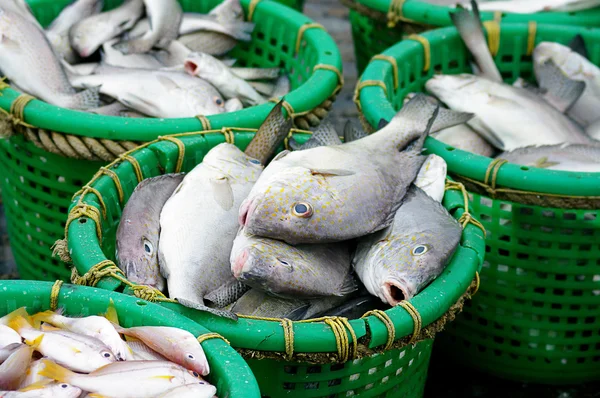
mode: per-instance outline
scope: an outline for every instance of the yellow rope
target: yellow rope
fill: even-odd
[[[284,143],[284,147],[286,150],[290,150],[289,143],[289,139],[293,137],[293,132],[291,129],[290,131],[286,137],[285,136]]]
[[[527,51],[527,55],[531,55],[533,52],[535,47],[535,43],[537,28],[537,23],[534,21],[529,21],[528,28],[528,32]]]
[[[60,289],[63,283],[63,281],[61,280],[57,280],[53,285],[51,290],[50,301],[50,310],[55,312],[58,307],[58,301]]]
[[[389,62],[392,66],[393,70],[394,89],[397,89],[399,84],[398,67],[397,62],[395,58],[391,56],[382,54],[377,54],[369,61],[372,62],[376,60],[380,60]]]
[[[355,89],[353,100],[359,112],[362,112],[362,107],[360,103],[360,93],[363,88],[376,86],[382,88],[386,97],[387,97],[387,87],[383,81],[375,80],[366,80],[364,81],[359,81]]]
[[[101,194],[98,190],[88,185],[85,185],[82,189],[76,192],[73,196],[72,201],[76,196],[81,196],[79,202],[80,203],[82,203],[82,199],[86,194],[91,193],[95,194],[100,204],[103,218],[106,218],[107,207]]]
[[[102,231],[100,225],[100,211],[96,207],[81,203],[75,206],[71,211],[68,216],[65,227],[65,237],[69,236],[68,235],[68,228],[72,221],[79,218],[83,217],[87,217],[91,219],[95,222],[96,226],[96,231],[98,239],[101,243],[102,239]]]
[[[338,84],[335,90],[333,91],[338,92],[342,88],[344,84],[344,80],[343,75],[339,69],[332,65],[324,64],[317,64],[313,69],[313,71],[320,70],[326,70],[334,72],[337,75],[338,79]]]
[[[299,29],[297,36],[295,48],[295,55],[299,52],[303,36],[306,30],[314,28],[325,30],[325,29],[321,24],[315,23],[309,23],[301,26]]]
[[[140,165],[137,159],[132,156],[128,155],[122,156],[122,158],[128,161],[132,166],[135,172],[138,183],[142,182],[144,178],[142,170]]]
[[[490,52],[493,57],[497,55],[500,45],[500,24],[496,21],[484,21],[483,24],[487,31],[488,35],[488,45]]]
[[[464,211],[458,221],[464,229],[468,223],[475,225],[483,231],[484,237],[486,237],[486,232],[485,228],[477,219],[473,218],[469,211],[469,200],[467,192],[463,184],[450,180],[446,180],[445,190],[460,190],[463,196]]]
[[[392,346],[395,340],[395,328],[393,323],[391,319],[384,311],[378,310],[372,310],[364,314],[361,318],[365,318],[371,315],[376,317],[383,323],[387,330],[387,334],[388,338],[384,349],[389,350]]]
[[[281,324],[283,328],[284,332],[284,337],[286,357],[287,360],[290,361],[293,359],[294,349],[294,337],[293,322],[290,320],[285,318],[281,320]]]
[[[221,133],[224,135],[226,142],[230,144],[234,144],[235,142],[235,137],[234,133],[231,129],[224,127],[221,129]]]
[[[209,120],[206,116],[202,115],[197,115],[196,118],[201,122],[203,129],[203,130],[208,131],[206,130],[211,130],[211,125]]]
[[[411,344],[415,342],[417,338],[421,331],[422,325],[422,320],[420,315],[418,311],[409,301],[404,300],[397,304],[406,310],[409,314],[413,320],[414,326],[413,334],[409,342]]]
[[[480,279],[479,272],[476,271],[475,273],[476,285],[472,293],[470,294],[473,296],[478,292],[480,285]]]
[[[117,174],[112,170],[105,167],[101,167],[99,171],[100,174],[103,174],[109,176],[113,181],[116,187],[118,194],[120,203],[123,204],[124,198],[124,192],[119,178]]]
[[[430,44],[428,40],[424,37],[416,34],[412,34],[405,38],[408,40],[414,40],[419,42],[423,46],[424,52],[424,62],[423,71],[426,71],[425,72],[429,70],[431,65],[431,55]]]
[[[24,122],[24,110],[27,104],[31,101],[35,99],[33,96],[26,94],[20,94],[11,105],[10,109],[10,113],[17,119]]]
[[[499,158],[497,158],[490,162],[486,171],[484,180],[484,184],[490,185],[492,189],[496,189],[496,181],[498,172],[501,167],[509,161]],[[489,180],[491,176],[491,181]]]
[[[181,172],[185,155],[185,146],[182,141],[172,136],[162,136],[158,138],[160,139],[158,140],[164,140],[169,141],[177,145],[178,149],[178,158],[176,167],[175,172],[177,173]]]
[[[201,344],[206,341],[212,339],[220,339],[227,343],[230,346],[230,342],[218,333],[210,332],[212,333],[207,333],[199,336],[197,337],[197,341]]]
[[[248,8],[248,21],[252,21],[255,9],[257,5],[261,0],[251,0],[251,1]]]
[[[502,11],[494,11],[493,16],[493,20],[496,22],[500,23],[502,18]]]
[[[403,16],[403,7],[405,0],[391,0],[387,15],[388,19],[387,28],[394,28],[398,22],[404,19]]]
[[[71,282],[75,284],[87,286],[95,286],[100,280],[106,276],[112,276],[115,274],[119,274],[124,276],[123,272],[110,260],[104,260],[90,268],[83,276],[79,275],[76,267],[72,267]]]

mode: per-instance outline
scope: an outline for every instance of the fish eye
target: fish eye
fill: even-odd
[[[108,352],[104,351],[105,352],[102,352],[103,357],[108,358],[112,357],[112,354]]]
[[[190,372],[193,376],[198,378],[200,377],[199,373],[198,373],[195,371],[190,371]]]
[[[61,384],[61,388],[68,388],[68,384]]]
[[[255,159],[249,159],[249,162],[255,164],[259,165],[262,163],[259,160]]]
[[[418,256],[423,254],[427,252],[428,250],[428,248],[426,246],[422,245],[418,245],[413,248],[412,253],[413,256]]]
[[[292,213],[293,215],[298,217],[307,218],[311,217],[313,213],[313,209],[311,204],[304,202],[297,202],[299,203],[295,203],[292,207]]]
[[[289,266],[289,263],[286,261],[279,259],[277,260],[282,264],[286,266]]]
[[[187,354],[187,358],[194,360],[196,358],[191,354]]]
[[[222,106],[224,105],[224,103],[222,99],[218,97],[216,97],[215,96],[214,101],[217,105]]]
[[[153,251],[153,246],[151,242],[150,242],[146,239],[144,239],[144,249],[147,254],[152,255]]]

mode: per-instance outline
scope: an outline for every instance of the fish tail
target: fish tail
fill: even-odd
[[[33,327],[32,326],[28,321],[28,320],[19,314],[14,314],[14,313],[9,315],[8,323],[7,325],[11,328],[19,333],[24,329],[28,329]]]
[[[59,321],[58,317],[53,311],[47,310],[33,315],[31,318],[33,325],[36,329],[40,328],[42,322],[50,323],[56,326],[61,326],[62,322]]]
[[[100,101],[100,86],[96,87],[92,87],[80,92],[73,95],[70,95],[59,105],[73,109],[84,110],[91,109],[99,107]]]
[[[44,359],[46,360],[42,360],[44,368],[38,372],[38,376],[39,375],[50,378],[56,380],[60,382],[69,382],[71,378],[75,375],[75,373],[49,360]]]
[[[115,307],[114,302],[111,297],[106,312],[103,316],[108,320],[114,325],[119,326],[119,321],[117,312]]]
[[[251,22],[242,22],[236,21],[234,22],[230,22],[223,25],[228,35],[238,40],[245,41],[250,41],[252,37],[251,36],[252,31],[254,30],[255,24]]]
[[[25,344],[26,344],[32,348],[30,349],[37,350],[38,350],[44,337],[44,334],[40,334],[38,337],[33,340],[25,340]]]
[[[8,322],[13,319],[17,316],[21,316],[27,320],[31,323],[31,318],[27,311],[26,311],[25,307],[21,307],[17,309],[8,314],[0,320],[0,324],[2,324],[6,326],[8,326]]]

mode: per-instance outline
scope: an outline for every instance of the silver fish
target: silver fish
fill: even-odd
[[[29,386],[36,383],[43,382],[52,382],[52,380],[45,377],[39,375],[38,372],[43,368],[42,359],[38,359],[30,363],[29,367],[26,372],[26,375],[19,387],[21,389]]]
[[[149,347],[141,341],[134,339],[135,340],[130,340],[125,343],[129,346],[133,353],[135,360],[154,360],[167,361],[166,358]]]
[[[97,114],[102,115],[112,116],[129,117],[148,117],[141,114],[116,101],[112,103],[101,107],[88,110],[88,112]]]
[[[591,140],[586,136],[582,129],[558,110],[538,96],[527,90],[467,74],[458,75],[436,75],[426,83],[426,88],[453,110],[473,113],[477,116],[468,122],[469,126],[484,137],[489,142],[499,149],[508,150],[531,145],[570,143],[587,143]]]
[[[232,50],[237,45],[238,40],[224,33],[208,31],[199,31],[187,34],[178,37],[178,41],[183,44],[191,50],[195,52],[201,52],[216,56],[221,56],[226,54]]]
[[[160,272],[158,261],[159,233],[160,225],[160,216],[163,206],[184,178],[184,173],[163,175],[143,180],[135,189],[123,210],[122,217],[117,230],[116,247],[118,264],[130,281],[139,284],[152,286],[162,291],[165,287],[165,281]]]
[[[539,146],[520,148],[510,152],[504,152],[497,157],[507,160],[512,163],[551,170],[558,170],[580,172],[600,172],[600,142],[595,144],[565,144],[549,146]]]
[[[71,46],[69,38],[69,32],[72,26],[83,19],[102,12],[103,0],[77,0],[64,8],[59,15],[46,30],[46,35],[53,47],[58,57],[70,63],[74,63],[78,61],[78,56]]]
[[[311,299],[327,296],[343,296],[357,290],[357,285],[351,273],[351,262],[349,245],[344,242],[333,244],[317,244],[292,246],[282,241],[254,236],[241,228],[233,244],[230,261],[232,274],[240,281],[252,287],[262,290],[278,297]]]
[[[14,351],[0,366],[0,390],[13,390],[17,389],[25,377],[26,375],[26,371],[30,363],[33,352],[33,349],[27,345],[23,344]]]
[[[488,157],[491,157],[495,151],[493,147],[482,137],[466,124],[463,124],[454,126],[431,135],[434,138],[442,142],[455,148]]]
[[[19,14],[30,22],[36,26],[41,30],[43,29],[33,14],[29,5],[25,0],[5,0],[1,6],[3,8]]]
[[[183,66],[185,62],[187,56],[193,52],[189,48],[179,41],[174,39],[164,50],[151,53],[156,59],[166,67],[179,67],[182,71],[184,70]]]
[[[289,141],[289,146],[294,150],[304,150],[314,148],[321,146],[336,145],[341,145],[342,143],[333,125],[327,121],[322,121],[320,125],[314,130],[312,135],[304,144],[300,145],[291,137]]]
[[[227,100],[225,104],[225,108],[226,112],[232,112],[244,109],[243,103],[237,98],[232,98],[228,100]]]
[[[148,52],[154,47],[161,48],[165,48],[169,45],[171,41],[177,38],[183,15],[183,10],[180,4],[175,0],[144,0],[146,11],[150,20],[150,30],[140,37],[118,43],[113,47],[125,54],[136,54]]]
[[[230,67],[230,71],[239,77],[245,80],[271,79],[277,79],[280,74],[280,68],[254,68],[234,67]]]
[[[280,98],[288,94],[291,90],[291,83],[288,76],[284,75],[283,75],[278,78],[276,82],[275,87],[271,95],[276,98]]]
[[[595,140],[600,140],[600,120],[594,122],[587,127],[585,131],[589,136]]]
[[[244,21],[244,14],[242,6],[239,0],[225,0],[216,6],[210,11],[208,15],[215,17],[218,21],[222,22],[231,21]]]
[[[82,392],[81,389],[66,383],[48,382],[44,381],[27,386],[16,391],[0,391],[0,397],[5,398],[76,398],[80,396]]]
[[[38,28],[20,15],[9,10],[0,8],[0,57],[0,69],[8,78],[27,93],[56,106],[74,109],[87,109],[99,106],[98,89],[92,89],[77,93],[71,85],[46,37]]]
[[[419,94],[403,107],[385,128],[358,141],[336,146],[323,146],[307,150],[281,153],[269,164],[240,208],[239,215],[240,223],[250,234],[283,240],[290,244],[335,242],[356,238],[388,227],[393,221],[395,213],[425,159],[421,154],[423,142],[430,131],[434,132],[469,120],[473,115],[437,108]]]
[[[142,0],[125,0],[123,4],[115,9],[88,17],[81,20],[72,27],[69,32],[69,37],[72,47],[81,57],[85,58],[91,55],[104,43],[109,40],[118,36],[125,31],[133,27],[136,22],[142,15],[144,11],[144,4]]]
[[[19,343],[13,343],[0,348],[0,364],[1,364],[9,358],[11,354],[25,344]]]
[[[369,135],[362,129],[363,128],[349,119],[344,126],[344,142],[348,143],[365,137]]]
[[[0,348],[2,348],[18,343],[20,344],[22,340],[18,333],[11,328],[5,325],[0,324]]]
[[[195,384],[188,384],[181,386],[175,388],[164,393],[160,395],[156,396],[156,398],[211,398],[215,397],[217,392],[216,387],[207,383],[202,384],[199,383]]]
[[[136,53],[130,54],[123,54],[113,46],[120,40],[117,37],[104,43],[102,47],[102,60],[105,64],[117,67],[127,68],[148,69],[159,69],[164,67],[165,65],[154,56],[148,53],[140,54]]]

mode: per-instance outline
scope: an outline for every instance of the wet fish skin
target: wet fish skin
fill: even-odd
[[[0,348],[0,364],[1,364],[15,351],[20,348],[23,344],[21,343],[13,343]]]
[[[151,29],[141,37],[121,42],[113,47],[124,54],[137,54],[149,52],[153,47],[160,48],[166,48],[178,35],[183,16],[183,10],[180,4],[175,0],[144,0],[147,15],[149,16]]]
[[[348,119],[344,127],[344,142],[348,143],[368,136],[368,134],[356,123]]]
[[[38,372],[42,369],[43,365],[42,363],[42,359],[38,359],[31,362],[26,372],[26,375],[18,388],[21,389],[37,383],[44,382],[52,382],[53,380],[47,378],[39,375]]]
[[[493,147],[482,137],[466,124],[461,124],[463,125],[454,126],[431,135],[434,138],[442,142],[455,148],[488,157],[491,157],[495,151]]]
[[[337,133],[334,127],[330,122],[326,121],[322,121],[320,125],[314,130],[312,136],[302,145],[297,144],[293,138],[289,140],[290,147],[294,150],[304,150],[314,148],[321,146],[336,145],[341,145],[342,142]]]
[[[245,150],[245,154],[260,161],[262,165],[266,164],[285,137],[289,136],[293,123],[292,118],[283,114],[283,101],[279,101],[273,108],[265,120],[261,125],[255,136]]]
[[[112,10],[98,14],[93,15],[78,22],[69,30],[69,39],[73,48],[81,57],[85,58],[91,55],[105,42],[118,36],[125,31],[133,27],[144,11],[144,4],[142,0],[125,0],[122,5]]]
[[[201,52],[216,56],[223,56],[232,50],[238,43],[237,39],[233,38],[226,34],[218,32],[206,31],[197,31],[180,36],[178,40],[179,41],[191,50],[195,52]]]
[[[6,9],[19,14],[33,24],[38,27],[39,30],[43,30],[43,29],[33,14],[29,5],[25,0],[5,0],[1,6],[1,8]]]
[[[370,294],[366,294],[345,302],[336,307],[320,312],[313,316],[317,318],[320,317],[331,316],[344,317],[348,319],[357,319],[361,317],[370,310],[386,310],[390,308],[388,305],[384,305],[378,298]]]
[[[116,67],[143,69],[158,69],[164,67],[163,63],[153,55],[148,53],[140,54],[136,53],[130,54],[123,54],[113,46],[120,40],[117,38],[106,41],[102,46],[102,59],[103,63]]]
[[[210,398],[215,397],[217,391],[215,387],[207,383],[205,384],[192,384],[184,385],[168,391],[160,395],[156,398]]]
[[[3,398],[76,398],[80,396],[83,390],[65,383],[47,382],[40,382],[20,389],[16,391],[8,391],[6,392],[0,391],[0,396]]]
[[[512,163],[551,170],[558,170],[580,172],[600,172],[600,142],[592,144],[566,144],[547,146],[536,146],[521,148],[508,152],[501,153],[498,157],[506,160]]]
[[[127,344],[132,351],[134,356],[135,360],[156,360],[165,361],[169,360],[152,349],[142,342],[136,339],[132,340],[128,340],[126,344]]]
[[[355,238],[386,228],[392,223],[394,214],[425,159],[421,154],[423,142],[430,130],[434,131],[470,120],[472,115],[437,108],[426,100],[423,95],[417,95],[399,112],[385,128],[358,141],[336,146],[319,147],[302,151],[284,152],[275,157],[267,167],[240,208],[240,225],[245,226],[249,234],[283,240],[289,244],[338,242]]]
[[[273,318],[286,318],[292,320],[301,320],[306,312],[310,305],[308,301],[293,299],[285,299],[269,295],[259,289],[251,289],[239,299],[231,306],[231,311],[237,314]]]
[[[160,216],[163,206],[183,180],[185,173],[173,173],[159,176],[143,180],[135,189],[123,210],[122,217],[117,230],[116,247],[116,255],[120,268],[124,271],[127,278],[134,283],[151,286],[163,291],[165,287],[165,280],[160,273],[160,268],[158,262],[158,256],[160,221]]]
[[[26,371],[30,363],[33,352],[33,349],[27,345],[23,344],[12,353],[0,366],[0,390],[13,390],[17,389],[25,377],[26,375]]]
[[[56,106],[82,110],[98,106],[98,89],[87,90],[78,94],[70,83],[46,37],[41,30],[20,15],[9,10],[0,8],[0,36],[4,37],[0,44],[0,68],[4,75],[27,93]]]
[[[209,13],[209,15],[215,17],[218,21],[222,22],[231,21],[244,21],[244,14],[242,6],[239,0],[225,0],[213,8]]]
[[[166,67],[177,67],[181,70],[184,71],[183,65],[187,56],[193,52],[188,47],[178,40],[174,40],[163,50],[152,53],[152,55],[155,58]]]
[[[281,98],[286,95],[291,91],[291,83],[288,76],[284,75],[281,75],[277,80],[275,86],[275,87],[271,95],[275,98]]]
[[[21,343],[22,340],[18,333],[11,328],[6,325],[0,324],[0,348],[6,347],[12,344]]]
[[[244,107],[241,101],[237,98],[231,98],[225,102],[225,108],[226,112],[232,112],[244,109]]]

